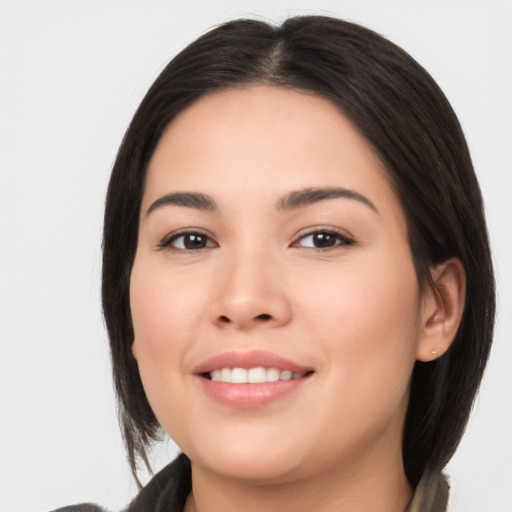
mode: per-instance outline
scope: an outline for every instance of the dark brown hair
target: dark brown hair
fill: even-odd
[[[236,20],[217,27],[196,40],[170,62],[148,91],[128,128],[114,165],[108,189],[104,222],[102,295],[104,315],[110,339],[113,369],[121,424],[131,467],[135,474],[139,457],[147,463],[146,447],[159,436],[159,426],[143,390],[136,362],[132,355],[133,329],[129,304],[129,281],[136,250],[139,214],[147,166],[164,130],[176,115],[204,94],[228,88],[267,84],[309,92],[332,101],[347,115],[371,144],[383,163],[407,218],[409,239],[419,282],[428,283],[431,266],[453,257],[460,258],[467,275],[467,293],[465,310],[459,331],[450,349],[440,359],[427,363],[417,362],[413,372],[403,443],[404,467],[409,480],[414,487],[424,470],[442,468],[452,456],[462,436],[488,356],[492,339],[495,305],[494,277],[481,195],[461,127],[447,99],[427,72],[404,51],[383,37],[359,25],[328,17],[308,16],[289,19],[277,27],[255,20]]]

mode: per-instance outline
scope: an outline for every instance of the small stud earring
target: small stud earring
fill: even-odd
[[[433,351],[432,349],[431,354],[437,357],[437,353],[434,349]]]

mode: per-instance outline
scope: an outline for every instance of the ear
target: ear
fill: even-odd
[[[421,324],[419,340],[417,351],[417,359],[425,362],[435,360],[446,352],[456,336],[461,320],[464,308],[466,291],[466,275],[460,260],[453,258],[431,269],[431,281],[424,293],[421,314]]]

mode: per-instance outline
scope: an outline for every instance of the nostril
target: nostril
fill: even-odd
[[[263,322],[267,322],[273,319],[272,315],[264,313],[253,317],[247,317],[249,318],[243,319],[233,319],[225,315],[220,315],[217,321],[221,324],[230,324],[234,322],[236,324],[240,323],[240,325],[245,324],[245,320],[246,321],[250,322],[252,318],[252,321]]]

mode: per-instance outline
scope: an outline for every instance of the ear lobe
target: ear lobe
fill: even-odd
[[[466,275],[460,260],[453,258],[431,269],[432,282],[424,293],[421,315],[421,324],[417,354],[417,359],[425,362],[433,360],[444,354],[448,349],[456,336],[461,320],[464,309],[466,289]]]

